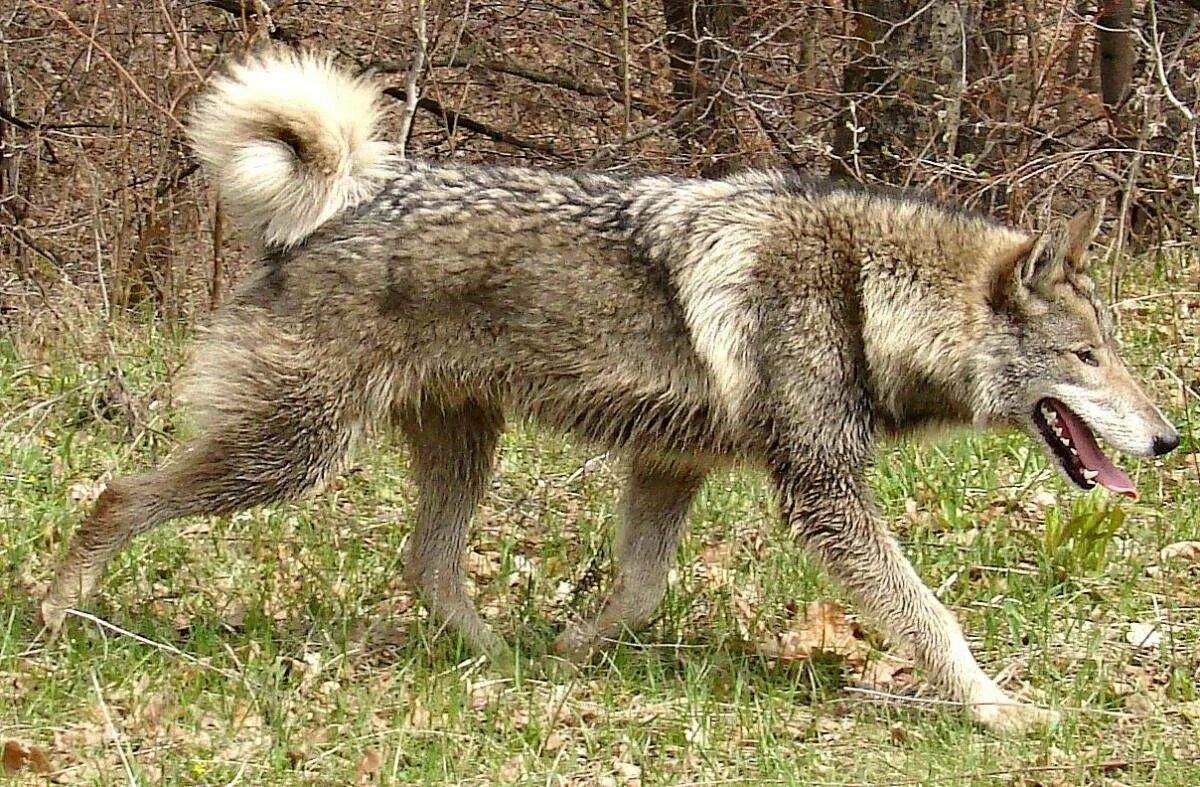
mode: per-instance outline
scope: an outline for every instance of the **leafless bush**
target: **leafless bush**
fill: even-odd
[[[5,313],[20,313],[67,289],[85,292],[104,311],[151,308],[164,318],[183,318],[217,300],[226,282],[225,260],[244,259],[181,138],[190,97],[221,59],[266,42],[335,50],[346,66],[379,72],[399,110],[417,85],[408,154],[435,158],[714,175],[744,166],[780,166],[930,191],[938,196],[1028,222],[1046,210],[1066,210],[1102,194],[1115,196],[1117,242],[1138,249],[1193,242],[1198,232],[1196,110],[1200,89],[1200,0],[1001,3],[982,0],[829,0],[825,2],[710,0],[527,0],[523,2],[428,0],[426,65],[416,82],[409,80],[415,45],[412,8],[389,4],[256,0],[146,0],[142,2],[9,0],[0,45],[0,229]]]

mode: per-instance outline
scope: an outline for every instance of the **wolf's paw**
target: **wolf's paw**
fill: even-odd
[[[600,637],[592,624],[582,623],[567,628],[554,640],[553,651],[558,658],[577,665],[587,665],[600,650]]]
[[[55,639],[60,633],[69,609],[71,605],[62,603],[48,594],[40,603],[40,616],[42,624],[51,639]]]
[[[994,734],[1004,737],[1025,735],[1053,729],[1061,722],[1061,716],[1057,711],[1028,704],[1007,700],[1006,702],[988,703],[975,706],[972,710],[974,720]]]

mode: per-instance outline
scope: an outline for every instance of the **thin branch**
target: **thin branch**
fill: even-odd
[[[2,107],[0,107],[0,120],[23,130],[32,130],[44,127],[37,125],[10,114]]]
[[[418,83],[425,66],[428,42],[427,37],[426,0],[416,0],[416,13],[413,23],[417,46],[406,82],[405,93],[405,108],[401,120],[399,135],[398,154],[401,159],[405,158],[408,139],[417,108],[419,97]]]
[[[510,59],[481,59],[461,54],[432,61],[429,66],[436,68],[481,68],[485,70],[517,77],[533,83],[555,87],[591,97],[604,98],[623,104],[624,98],[619,91],[600,85],[579,81],[563,75],[544,72]],[[404,70],[398,63],[391,61],[377,61],[365,65],[366,69],[380,73],[397,73]],[[630,96],[630,107],[644,114],[656,114],[660,109],[641,97]]]
[[[473,119],[445,106],[430,97],[420,97],[417,102],[417,107],[442,119],[448,131],[460,128],[517,148],[532,150],[550,156],[562,158],[562,154],[553,147],[544,143],[524,138]],[[407,92],[402,88],[390,87],[383,90],[384,94],[401,101],[407,102]]]
[[[252,19],[258,19],[266,29],[269,37],[287,44],[296,45],[299,41],[298,36],[293,30],[278,23],[273,18],[271,5],[265,0],[201,0],[203,4],[224,12],[240,20],[245,21]]]
[[[35,0],[31,0],[33,5],[43,11],[59,19],[77,35],[85,40],[101,54],[144,101],[163,115],[181,131],[183,127],[182,123],[165,108],[148,95],[138,82],[112,53],[100,44],[93,35],[83,30],[63,11]]]
[[[107,732],[117,750],[121,762],[127,778],[128,783],[134,787],[138,785],[125,745],[115,724],[103,695],[96,672],[93,668],[91,672],[91,680],[102,714]]]
[[[203,0],[203,4],[213,7],[235,16],[246,18],[270,13],[270,6],[263,0]]]
[[[107,630],[182,659],[201,668],[208,670],[248,687],[251,686],[241,674],[213,666],[204,659],[194,656],[171,645],[155,641],[116,625],[104,619],[86,612],[72,608],[67,610],[68,614],[93,623],[103,630]]]

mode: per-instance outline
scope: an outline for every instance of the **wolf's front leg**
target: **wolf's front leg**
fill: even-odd
[[[850,590],[857,602],[895,638],[909,645],[933,682],[952,700],[964,703],[976,721],[999,733],[1015,733],[1057,722],[1056,713],[1013,701],[977,664],[953,615],[938,600],[931,590],[923,583],[875,511],[864,482],[833,472],[810,471],[778,478],[781,507],[792,534],[822,561],[829,571]]]

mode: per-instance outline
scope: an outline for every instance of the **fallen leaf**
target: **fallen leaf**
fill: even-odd
[[[566,742],[565,738],[559,731],[555,730],[548,735],[544,743],[543,748],[544,752],[552,754],[557,752],[563,748]]]
[[[358,764],[357,769],[356,782],[359,784],[365,784],[370,782],[372,776],[380,770],[382,763],[382,755],[378,750],[372,748],[364,751],[363,755]]]
[[[1052,491],[1046,490],[1040,490],[1031,496],[1030,501],[1039,512],[1049,508],[1054,507],[1057,503],[1057,497]]]
[[[106,488],[108,479],[107,474],[95,480],[82,480],[71,485],[67,491],[68,498],[84,506],[94,503]]]
[[[627,787],[634,787],[640,783],[642,770],[640,766],[634,763],[622,761],[614,761],[614,774],[619,777],[621,784]]]
[[[1153,649],[1159,646],[1162,640],[1162,634],[1156,623],[1134,622],[1129,624],[1126,634],[1126,641],[1137,648]]]
[[[913,666],[911,662],[886,653],[872,653],[869,660],[863,667],[855,682],[857,686],[883,691],[893,691],[898,687],[910,682],[913,675]]]
[[[693,572],[697,578],[714,589],[724,588],[730,584],[732,576],[732,567],[734,560],[733,545],[724,542],[707,546],[702,550],[698,560],[693,565]]]
[[[496,556],[472,550],[468,553],[466,563],[468,573],[475,579],[488,580],[498,576],[500,569],[500,561]]]
[[[495,681],[484,681],[471,686],[469,693],[469,707],[476,712],[483,711],[495,702],[502,692],[503,686]]]
[[[409,716],[408,726],[417,729],[426,729],[430,727],[431,721],[431,715],[428,709],[418,701],[414,701]]]
[[[1176,559],[1183,559],[1190,562],[1200,562],[1200,541],[1181,541],[1169,545],[1161,549],[1159,555],[1160,561],[1165,562]]]
[[[758,649],[763,655],[785,661],[801,661],[811,659],[817,652],[836,655],[852,663],[864,663],[871,651],[870,646],[860,636],[857,626],[847,619],[842,605],[829,601],[817,601],[807,603],[803,613],[796,618],[788,630],[778,635],[769,635],[760,642]]]
[[[501,765],[499,773],[499,778],[502,783],[514,783],[521,780],[525,772],[523,761],[521,755],[514,755]]]
[[[3,749],[3,764],[6,773],[11,774],[20,771],[25,765],[27,758],[27,749],[19,742],[10,740],[5,742]]]
[[[1156,705],[1153,699],[1149,695],[1141,693],[1137,693],[1126,696],[1123,701],[1124,707],[1131,712],[1140,715],[1149,715],[1156,711]]]
[[[9,775],[15,774],[26,769],[34,773],[47,774],[52,770],[47,751],[41,747],[27,745],[15,740],[5,741],[2,757],[4,772]]]

